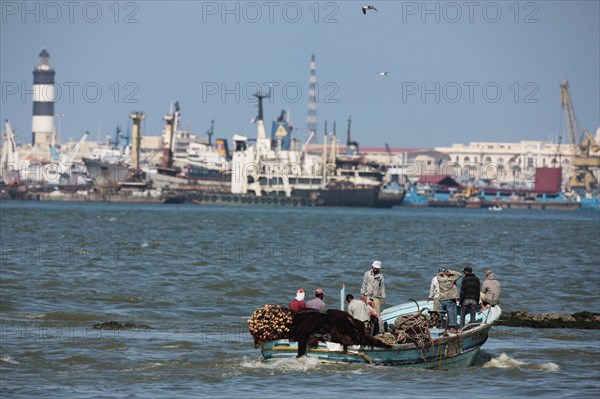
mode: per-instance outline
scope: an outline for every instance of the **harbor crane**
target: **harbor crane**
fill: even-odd
[[[388,143],[385,143],[386,151],[388,155],[388,164],[390,165],[392,164],[393,156],[392,152]]]
[[[577,136],[577,124],[574,109],[568,89],[569,84],[567,79],[560,85],[561,93],[561,105],[566,114],[569,143],[572,147],[571,164],[574,170],[573,174],[568,181],[566,187],[569,190],[590,192],[598,187],[598,180],[594,174],[594,169],[600,168],[600,154],[597,154],[600,149],[598,144],[587,129],[583,131],[581,140]]]
[[[18,162],[19,158],[15,139],[15,135],[8,120],[6,120],[5,123],[6,130],[4,142],[2,149],[2,153],[0,161],[0,179],[6,183],[9,182],[17,182],[19,179],[19,173]]]
[[[73,164],[75,159],[81,148],[83,144],[86,140],[90,133],[86,131],[75,145],[72,150],[65,158],[63,164],[67,166],[69,169]]]

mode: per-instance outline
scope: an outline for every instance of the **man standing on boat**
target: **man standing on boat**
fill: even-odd
[[[460,329],[465,325],[465,316],[468,309],[470,317],[470,323],[474,322],[480,295],[480,279],[474,275],[471,266],[466,266],[463,271],[465,275],[461,283],[460,298],[459,302],[461,306],[460,313],[461,320],[460,323]]]
[[[363,298],[360,299],[368,298],[373,301],[375,310],[379,316],[381,313],[382,307],[385,303],[386,295],[384,277],[380,270],[382,266],[382,262],[378,260],[375,260],[372,265],[372,270],[365,272],[360,293]]]
[[[428,300],[429,301],[433,300],[434,302],[433,310],[437,311],[439,308],[439,289],[438,274],[446,271],[446,269],[442,267],[443,268],[439,268],[438,273],[432,278],[430,286],[430,290]]]
[[[460,272],[452,270],[446,270],[446,271],[438,274],[440,308],[440,310],[446,311],[448,329],[452,333],[456,333],[457,321],[457,301],[459,298],[458,291],[455,283],[461,276]]]

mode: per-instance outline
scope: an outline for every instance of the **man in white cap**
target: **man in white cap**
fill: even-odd
[[[385,303],[386,295],[384,278],[381,272],[382,262],[376,259],[372,264],[372,269],[366,272],[365,271],[360,293],[362,297],[365,297],[373,301],[375,310],[379,316],[381,313],[382,307]]]
[[[438,310],[439,308],[439,287],[438,274],[443,274],[446,270],[446,269],[442,267],[438,269],[438,273],[432,278],[430,286],[430,290],[428,298],[428,302],[429,301],[433,300],[434,302],[433,310]]]

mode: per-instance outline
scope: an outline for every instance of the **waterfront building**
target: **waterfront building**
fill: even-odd
[[[562,167],[563,173],[563,183],[573,173],[572,160],[575,154],[574,146],[546,141],[523,140],[515,143],[503,142],[472,142],[468,144],[454,144],[449,147],[435,147],[436,151],[448,155],[450,162],[441,165],[440,174],[447,174],[457,177],[463,181],[474,181],[483,180],[498,185],[517,185],[532,186],[535,182],[535,169],[539,167]]]

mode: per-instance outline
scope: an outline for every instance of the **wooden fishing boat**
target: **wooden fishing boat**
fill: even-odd
[[[351,364],[357,363],[431,369],[464,367],[472,365],[480,348],[486,341],[490,330],[493,324],[501,315],[501,306],[494,306],[476,314],[474,322],[470,323],[469,316],[466,317],[467,324],[456,333],[450,333],[442,328],[428,328],[431,339],[428,344],[419,346],[414,343],[408,343],[396,344],[389,348],[382,348],[366,346],[349,346],[345,352],[342,345],[330,342],[319,342],[318,346],[309,346],[306,355],[310,358],[315,358],[324,363]],[[286,359],[297,358],[297,343],[285,339],[270,341],[261,346],[261,351],[265,362],[272,363]],[[432,311],[430,316],[428,306],[432,306],[431,302],[417,301],[392,307],[384,310],[381,315],[383,321],[388,324],[393,324],[397,317],[407,315],[420,313],[427,317],[436,315]]]

